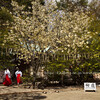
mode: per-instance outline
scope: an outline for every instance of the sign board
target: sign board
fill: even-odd
[[[93,91],[91,90],[96,91],[96,83],[85,82],[84,85],[84,91],[90,90]]]

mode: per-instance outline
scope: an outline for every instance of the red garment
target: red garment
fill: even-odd
[[[6,86],[8,86],[12,84],[11,80],[8,76],[8,74],[6,74],[5,81],[2,83]]]
[[[20,78],[20,74],[17,74],[17,82],[18,84],[22,83],[21,79]]]

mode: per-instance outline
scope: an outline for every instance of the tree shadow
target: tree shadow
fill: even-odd
[[[0,94],[0,100],[38,100],[45,99],[47,97],[43,95],[39,92],[15,92],[17,93],[12,93]]]
[[[35,100],[39,99],[37,100],[41,99],[45,99],[47,97],[45,96],[34,96],[34,100],[37,99]]]

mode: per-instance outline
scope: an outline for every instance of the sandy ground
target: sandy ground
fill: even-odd
[[[100,86],[97,86],[97,91],[95,92],[84,92],[84,89],[81,87],[68,87],[61,89],[46,89],[42,90],[38,89],[26,89],[15,86],[5,87],[7,86],[0,86],[0,94],[16,93],[16,92],[20,93],[18,92],[32,92],[37,93],[37,92],[41,94],[41,96],[43,96],[46,98],[41,98],[41,100],[100,100]]]

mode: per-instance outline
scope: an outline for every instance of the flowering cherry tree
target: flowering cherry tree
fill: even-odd
[[[5,36],[5,39],[4,44],[9,41],[13,44],[15,45],[13,49],[14,49],[13,53],[18,55],[18,58],[21,59],[25,60],[27,62],[31,62],[33,69],[34,76],[35,78],[38,69],[33,64],[34,58],[35,58],[37,53],[43,53],[47,50],[49,49],[50,51],[55,52],[59,50],[63,51],[62,52],[66,50],[67,53],[76,53],[78,47],[81,48],[84,46],[82,45],[86,45],[86,41],[93,37],[91,35],[91,32],[88,31],[89,26],[92,20],[91,19],[88,15],[88,11],[84,13],[81,9],[80,11],[75,10],[74,12],[70,12],[54,10],[58,8],[57,7],[56,5],[52,5],[52,3],[49,4],[48,7],[40,4],[39,0],[37,0],[32,2],[32,8],[28,8],[33,10],[31,11],[33,12],[24,11],[24,6],[19,6],[17,3],[17,2],[12,1],[13,11],[12,16],[13,14],[14,22],[11,24],[13,24],[9,31],[8,36]]]

